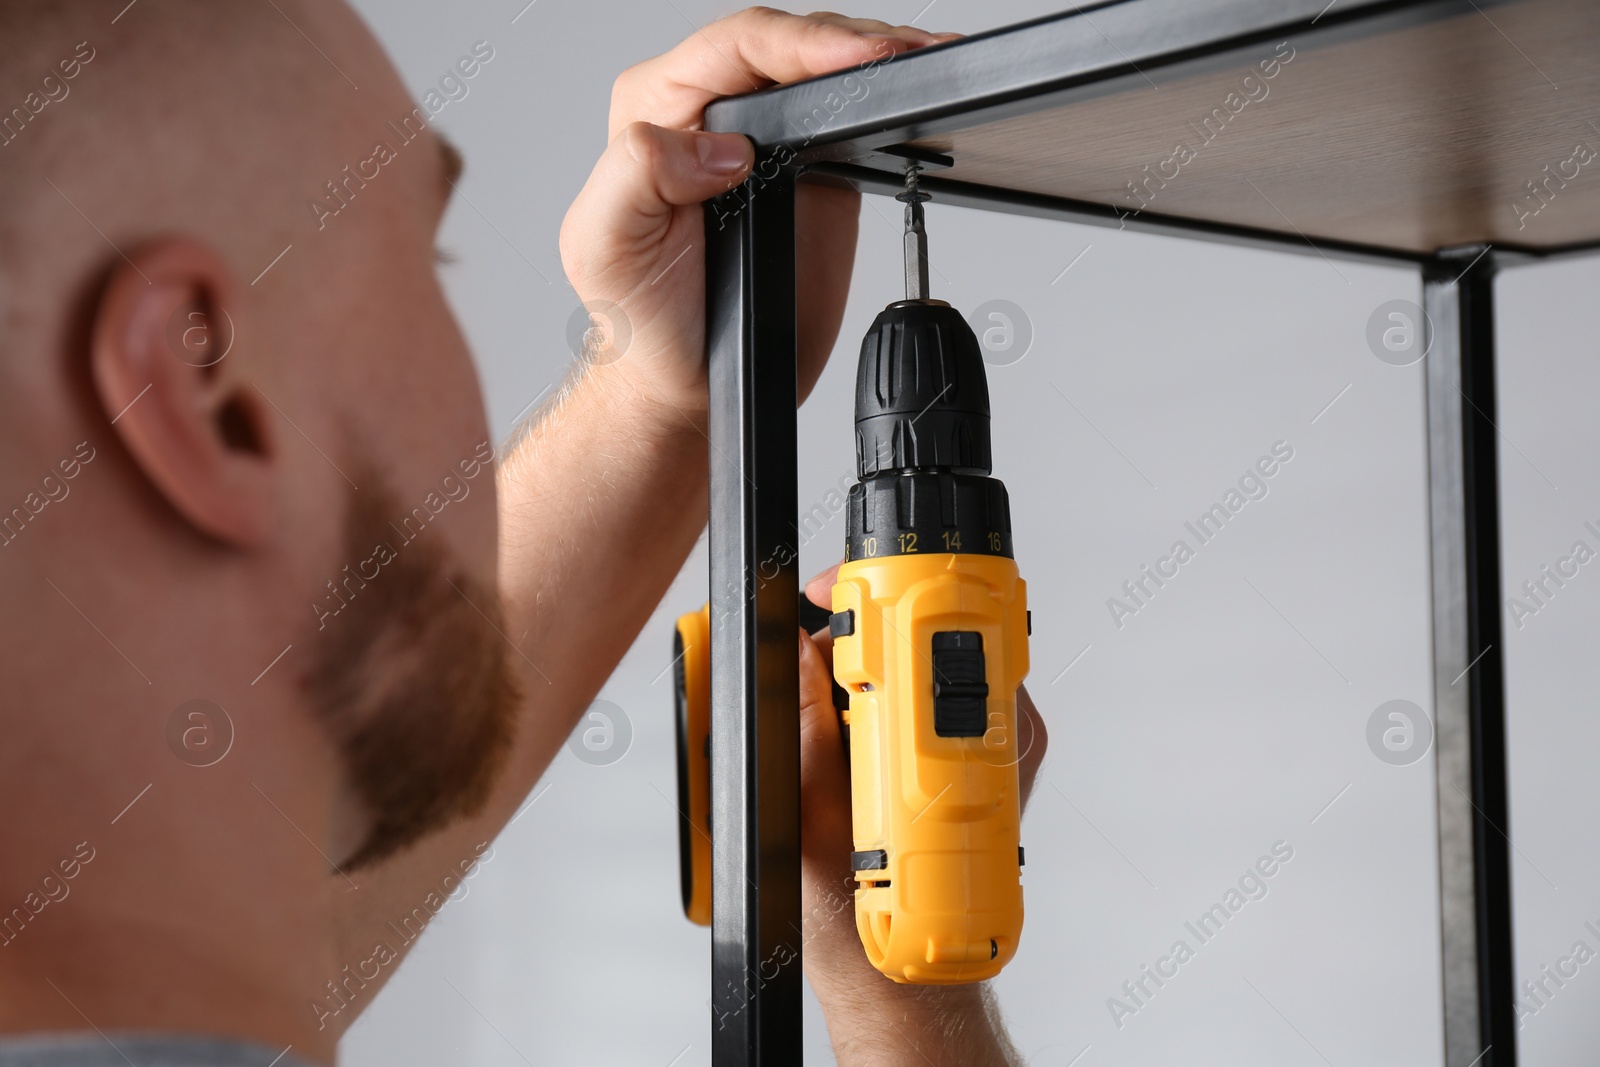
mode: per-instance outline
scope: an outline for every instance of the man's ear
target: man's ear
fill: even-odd
[[[243,361],[236,357],[234,301],[239,288],[230,268],[213,249],[193,239],[179,237],[148,244],[114,269],[95,310],[90,343],[91,372],[100,401],[111,426],[151,484],[188,523],[207,536],[242,548],[261,545],[272,528],[276,496],[272,464],[277,451],[262,395],[245,379]]]

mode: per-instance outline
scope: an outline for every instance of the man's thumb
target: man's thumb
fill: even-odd
[[[752,144],[740,134],[674,130],[636,121],[623,129],[609,145],[567,213],[561,232],[562,258],[570,276],[595,275],[616,259],[638,252],[637,242],[662,233],[675,207],[700,203],[741,183],[755,161]]]

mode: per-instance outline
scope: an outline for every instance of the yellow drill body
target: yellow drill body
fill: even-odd
[[[855,900],[858,931],[871,964],[897,982],[944,984],[978,981],[996,975],[1016,951],[1023,921],[1020,864],[1019,743],[1016,692],[1028,669],[1026,590],[1013,559],[995,555],[913,552],[849,561],[840,567],[831,605],[836,617],[851,612],[851,633],[834,638],[834,673],[849,696],[850,751],[854,845],[857,868],[881,852],[882,869],[858,869]],[[981,634],[984,727],[981,736],[941,736],[936,729],[935,686],[941,675],[959,673],[934,646],[939,633]]]

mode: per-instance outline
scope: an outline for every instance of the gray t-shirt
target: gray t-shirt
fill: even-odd
[[[132,1034],[113,1032],[107,1035],[74,1033],[0,1040],[0,1067],[129,1067],[249,1067],[312,1067],[307,1062],[291,1055],[290,1049],[276,1050],[243,1041],[176,1034]]]

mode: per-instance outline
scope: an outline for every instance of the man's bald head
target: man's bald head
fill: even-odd
[[[328,41],[366,38],[357,19],[344,5],[200,0],[139,0],[111,21],[126,0],[93,3],[14,0],[0,7],[0,220],[6,238],[0,245],[8,282],[38,266],[19,257],[47,245],[60,254],[134,240],[141,230],[198,229],[243,253],[270,235],[260,233],[259,221],[289,214],[306,196],[304,181],[314,180],[316,160],[338,155],[341,122],[357,92],[295,27]],[[399,89],[374,46],[371,55],[343,48],[340,66],[366,79],[368,92]],[[84,220],[67,200],[93,200],[100,210]]]
[[[383,440],[389,416],[413,403],[439,408],[439,384],[417,376],[411,389],[373,382],[374,363],[393,381],[404,364],[380,346],[443,347],[457,386],[442,419],[457,431],[482,419],[460,339],[439,293],[432,260],[433,237],[453,173],[424,112],[416,109],[387,58],[355,13],[343,4],[279,0],[110,0],[68,3],[14,0],[0,6],[0,385],[0,416],[8,395],[27,397],[27,416],[65,415],[86,400],[77,348],[107,278],[124,269],[149,283],[139,252],[174,236],[202,246],[226,273],[227,302],[211,332],[187,329],[186,308],[175,308],[174,337],[214,339],[212,350],[252,364],[252,380],[264,388],[268,368],[297,376],[314,366],[322,388],[359,402],[329,405],[321,443],[340,435],[383,452],[401,442]],[[387,318],[363,318],[362,301]],[[416,485],[437,479],[435,471],[418,472]]]

